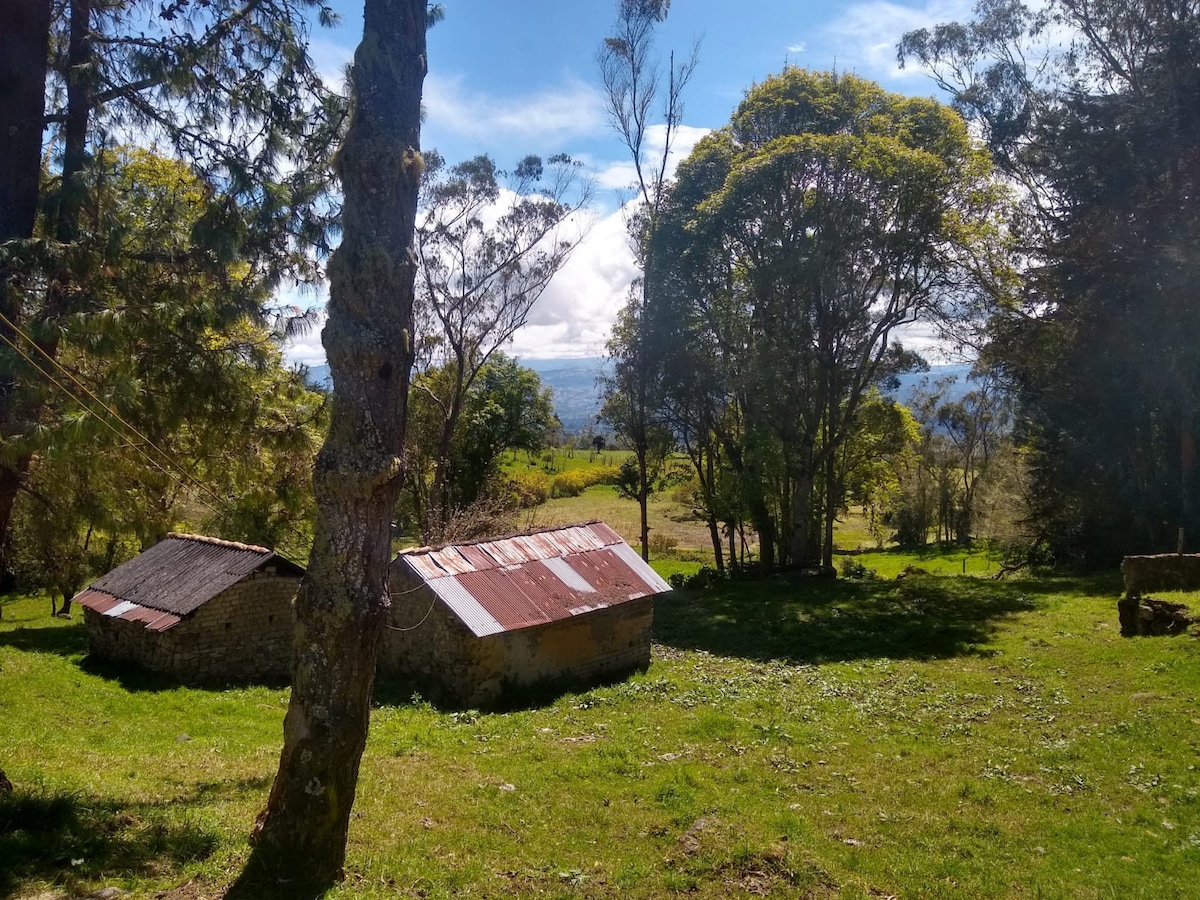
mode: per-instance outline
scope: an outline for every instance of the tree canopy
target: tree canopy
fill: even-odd
[[[1007,284],[1002,219],[1006,192],[992,176],[988,154],[974,143],[962,118],[934,101],[897,96],[855,76],[790,68],[751,89],[726,128],[705,138],[681,166],[655,233],[649,311],[655,354],[675,377],[709,371],[709,386],[699,389],[678,379],[665,392],[735,408],[739,435],[727,430],[721,441],[730,464],[738,470],[765,561],[806,564],[820,546],[824,565],[830,565],[832,510],[819,510],[814,502],[819,478],[827,480],[826,497],[834,496],[836,450],[849,436],[868,387],[919,363],[892,339],[897,328],[922,318],[930,320]],[[730,417],[712,408],[710,424]]]
[[[1012,303],[993,308],[986,355],[1019,393],[1022,431],[1032,451],[1034,518],[1061,560],[1110,565],[1126,553],[1178,548],[1180,530],[1194,538],[1199,529],[1195,453],[1200,376],[1194,294],[1200,226],[1195,198],[1200,175],[1200,15],[1196,2],[1135,3],[1125,0],[1057,0],[1035,10],[1018,3],[981,3],[970,23],[952,23],[908,34],[899,48],[902,55],[928,66],[964,112],[980,124],[1006,173],[1022,186],[1024,214],[1017,231],[1028,266],[1023,290]]]

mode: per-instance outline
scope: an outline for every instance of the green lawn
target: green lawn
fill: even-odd
[[[668,598],[657,605],[654,662],[645,675],[539,707],[502,714],[452,713],[414,702],[376,708],[352,829],[348,878],[333,897],[953,897],[1194,898],[1200,878],[1200,649],[1191,637],[1125,640],[1117,635],[1115,579],[1002,582],[956,577],[851,583],[781,577]],[[246,838],[275,768],[286,692],[266,686],[203,692],[95,664],[86,657],[81,625],[51,620],[41,599],[6,605],[0,628],[0,763],[19,788],[16,798],[0,804],[0,897],[75,897],[112,885],[142,897],[217,897],[247,852]]]
[[[597,485],[586,490],[577,497],[552,499],[525,512],[527,526],[540,528],[595,519],[603,520],[636,549],[640,547],[640,510],[636,502],[618,497],[615,486]],[[674,542],[676,553],[689,557],[699,555],[712,562],[711,539],[705,523],[694,515],[691,508],[673,501],[668,494],[659,493],[651,496],[648,505],[648,519],[652,541],[657,534]]]
[[[631,455],[630,451],[610,450],[599,451],[578,449],[550,449],[531,454],[525,451],[508,451],[502,456],[501,465],[504,471],[511,474],[518,474],[528,472],[539,472],[551,475],[579,468],[606,467],[618,466]]]

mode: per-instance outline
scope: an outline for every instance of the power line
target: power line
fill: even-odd
[[[227,501],[189,472],[183,465],[122,417],[115,410],[99,397],[2,312],[0,312],[0,322],[7,326],[31,345],[60,372],[132,434],[154,450],[180,473],[174,475],[136,443],[131,444],[147,461],[169,478],[181,485],[191,484],[212,499],[216,505],[201,498],[196,498],[213,513],[221,513],[220,505],[228,512],[232,509],[223,505]],[[120,438],[128,440],[129,434],[123,434],[110,422],[98,414],[50,373],[44,369],[5,334],[0,331],[0,338],[29,363],[34,370],[43,375],[56,387],[70,398],[79,403],[86,413],[94,417]],[[305,537],[293,529],[287,529],[291,536],[302,544],[306,543]],[[296,565],[300,564],[274,549],[275,554]]]

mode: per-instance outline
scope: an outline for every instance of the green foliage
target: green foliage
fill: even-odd
[[[668,576],[668,582],[673,589],[680,590],[705,590],[725,581],[728,576],[707,565],[703,565],[693,573],[676,573]]]
[[[221,198],[209,204],[194,228],[194,240],[224,262],[252,258],[256,276],[274,285],[282,277],[316,278],[336,230],[336,205],[331,200],[330,146],[336,143],[346,119],[346,100],[323,83],[306,50],[311,26],[304,11],[314,12],[322,27],[336,25],[337,15],[318,0],[289,3],[266,0],[248,5],[238,0],[211,0],[202,4],[167,4],[154,11],[136,3],[58,4],[51,27],[47,117],[63,124],[48,132],[63,174],[43,192],[43,206],[54,223],[55,237],[86,245],[95,237],[77,217],[84,210],[85,182],[94,177],[87,149],[107,145],[113,132],[139,132],[181,160],[205,182],[222,185]],[[72,38],[72,15],[86,14],[87,42]],[[60,271],[86,287],[87,272],[69,265]]]
[[[479,502],[504,519],[503,510],[527,508],[551,494],[550,479],[513,479],[499,477],[503,455],[510,450],[532,453],[542,450],[551,432],[559,428],[549,388],[543,387],[537,374],[498,352],[475,373],[465,393],[458,396],[458,368],[452,363],[417,375],[410,392],[407,481],[401,516],[411,518],[426,542],[443,541],[447,524]],[[457,404],[453,428],[446,412]],[[497,530],[511,530],[511,523],[496,522]]]
[[[1114,0],[1089,3],[1055,0],[1034,11],[1017,4],[980,4],[973,21],[923,29],[904,37],[901,53],[928,65],[985,134],[1009,176],[1026,186],[1026,202],[1016,226],[1026,242],[1030,273],[1019,299],[992,307],[987,355],[1016,386],[1029,454],[1033,521],[1060,561],[1107,566],[1129,553],[1175,550],[1181,528],[1188,542],[1200,529],[1195,447],[1200,435],[1200,360],[1193,337],[1200,325],[1194,302],[1200,221],[1193,198],[1200,179],[1200,17],[1193,3],[1137,4]]]
[[[417,393],[426,409],[418,412],[423,436],[414,445],[427,461],[417,469],[410,491],[418,527],[426,540],[437,540],[450,520],[481,497],[482,486],[493,478],[495,456],[507,447],[528,445],[528,429],[540,429],[542,442],[550,426],[543,411],[550,404],[535,376],[498,352],[527,319],[530,310],[574,248],[570,216],[590,203],[590,185],[580,177],[580,166],[565,155],[524,157],[510,172],[502,171],[485,155],[449,167],[436,151],[427,151],[424,160],[416,244],[420,273],[417,283],[416,319]],[[531,394],[528,398],[499,397],[490,412],[478,409],[481,395]],[[534,415],[535,421],[521,423],[521,415]]]
[[[74,249],[73,271],[87,274],[86,287],[54,325],[55,354],[70,376],[59,373],[59,386],[44,384],[43,424],[23,438],[9,436],[8,448],[36,454],[14,513],[13,566],[25,582],[70,595],[90,576],[98,574],[173,530],[211,531],[227,538],[271,546],[300,559],[307,554],[313,505],[310,482],[312,464],[325,424],[325,398],[306,389],[301,376],[286,369],[276,339],[263,321],[261,284],[246,262],[222,263],[195,249],[195,231],[219,196],[185,164],[140,149],[122,148],[99,155],[93,164],[84,224],[89,235],[105,237]]]
[[[841,497],[838,454],[855,430],[870,388],[923,363],[891,341],[893,328],[912,320],[978,301],[1004,284],[1003,188],[992,177],[988,156],[974,144],[961,117],[934,101],[897,96],[855,76],[789,68],[748,91],[727,128],[704,139],[680,167],[647,256],[656,266],[647,271],[652,358],[662,360],[664,407],[680,417],[711,504],[723,469],[737,477],[739,504],[762,539],[764,561],[804,564],[833,553],[827,532]]]
[[[841,558],[840,571],[841,577],[850,580],[876,580],[879,574],[852,556],[845,556]]]

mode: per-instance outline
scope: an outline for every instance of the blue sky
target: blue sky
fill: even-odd
[[[438,149],[451,163],[487,152],[504,168],[527,154],[568,153],[585,164],[597,182],[597,196],[587,220],[587,235],[531,313],[529,326],[517,335],[510,350],[526,358],[601,356],[609,324],[637,273],[627,246],[621,205],[630,177],[628,159],[605,119],[596,70],[596,51],[615,17],[616,0],[443,0],[447,17],[430,31],[422,147]],[[724,125],[748,87],[790,64],[816,69],[838,68],[878,81],[892,91],[928,96],[936,93],[932,81],[918,69],[900,70],[895,62],[895,44],[910,29],[969,17],[972,3],[961,0],[875,0],[811,3],[800,0],[675,0],[656,40],[664,58],[671,49],[684,54],[700,39],[700,64],[685,96],[684,128],[677,148],[683,156],[705,131]],[[361,34],[362,4],[334,1],[343,23],[336,29],[314,29],[310,52],[321,71],[338,80]],[[289,349],[290,358],[311,363],[323,362],[317,333]],[[929,339],[918,331],[908,339],[917,345]],[[303,305],[320,301],[311,295],[297,299]]]

